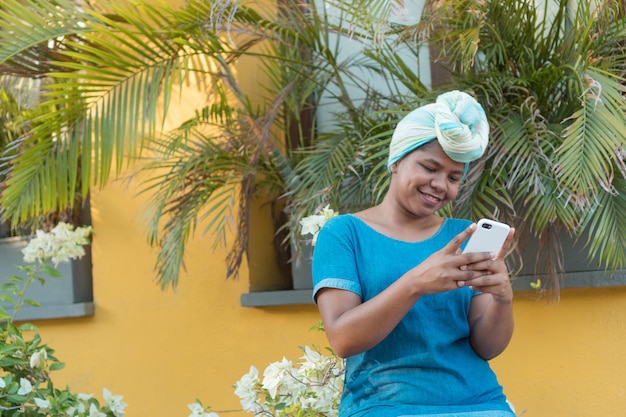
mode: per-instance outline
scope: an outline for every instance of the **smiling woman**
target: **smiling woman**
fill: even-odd
[[[390,182],[382,203],[356,213],[333,217],[320,230],[313,257],[314,298],[317,302],[330,344],[336,354],[346,358],[346,378],[339,416],[383,417],[440,415],[444,416],[515,417],[488,362],[507,348],[513,332],[512,289],[504,259],[512,243],[513,233],[508,234],[504,247],[495,257],[490,253],[461,253],[461,247],[476,228],[469,220],[439,217],[438,213],[456,197],[467,164],[481,157],[487,146],[488,126],[486,116],[480,105],[466,93],[455,91],[439,96],[435,104],[425,105],[410,113],[398,123],[389,147]]]

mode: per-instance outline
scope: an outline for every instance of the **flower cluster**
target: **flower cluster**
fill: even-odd
[[[335,216],[339,214],[329,207],[329,205],[327,205],[323,208],[316,214],[305,217],[300,220],[301,230],[301,235],[305,235],[312,234],[312,243],[313,247],[315,245],[318,233],[328,220]]]
[[[261,380],[257,369],[253,366],[235,385],[235,393],[240,399],[241,405],[245,411],[259,415],[278,416],[322,416],[326,417],[337,416],[340,397],[343,387],[344,361],[334,355],[323,355],[318,350],[305,346],[303,349],[304,355],[295,367],[287,358],[272,363],[265,369]]]
[[[86,226],[75,228],[71,225],[63,222],[61,222],[49,232],[41,230],[36,230],[36,237],[30,240],[27,246],[23,249],[24,261],[28,263],[33,263],[37,261],[41,263],[51,261],[55,266],[62,262],[68,261],[71,259],[77,259],[85,255],[84,245],[89,244],[89,237],[92,231],[91,226]]]
[[[101,406],[97,400],[91,394],[73,393],[67,389],[64,391],[54,390],[49,395],[43,396],[40,389],[35,389],[27,379],[21,378],[19,384],[19,388],[17,392],[17,397],[25,397],[21,405],[12,407],[2,407],[6,410],[16,409],[21,412],[28,412],[28,416],[52,416],[75,417],[124,417],[126,404],[121,401],[121,396],[113,395],[105,388],[103,391],[103,397],[105,401],[105,405]],[[0,380],[0,392],[5,391],[10,394],[11,390],[6,390],[6,377]]]
[[[32,305],[37,305],[36,300],[24,300],[24,293],[36,281],[45,282],[41,274],[60,277],[60,273],[50,263],[57,264],[82,257],[85,253],[83,246],[89,243],[90,227],[74,227],[61,222],[49,233],[39,230],[23,251],[25,262],[33,264],[17,266],[27,277],[13,276],[8,278],[8,282],[0,287],[0,298],[14,309],[11,316],[4,307],[0,307],[0,416],[63,417],[123,417],[126,405],[122,400],[122,396],[111,394],[107,389],[103,390],[104,404],[100,404],[92,395],[72,392],[68,387],[62,390],[55,388],[49,372],[63,368],[64,364],[54,356],[54,350],[43,344],[35,326],[27,322],[17,326],[14,322],[15,314],[26,301]]]

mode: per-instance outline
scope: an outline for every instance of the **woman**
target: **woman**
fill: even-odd
[[[406,417],[411,416],[514,417],[500,386],[487,361],[500,354],[508,344],[513,333],[512,290],[504,257],[511,245],[514,229],[510,233],[500,253],[461,254],[461,248],[476,226],[467,220],[442,218],[435,213],[455,198],[469,163],[482,155],[487,145],[488,127],[483,109],[470,95],[454,91],[438,96],[437,102],[416,109],[399,122],[391,141],[388,164],[391,177],[389,189],[380,204],[357,213],[338,216],[328,221],[318,235],[313,260],[314,294],[330,344],[337,355],[347,358],[345,386],[339,416]]]

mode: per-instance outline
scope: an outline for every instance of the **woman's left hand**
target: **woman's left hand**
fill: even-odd
[[[510,303],[513,297],[513,293],[509,277],[509,272],[504,260],[512,245],[515,229],[511,228],[501,250],[495,258],[467,265],[461,267],[462,270],[482,271],[484,274],[470,280],[464,281],[459,281],[459,286],[470,286],[474,289],[483,293],[488,293],[492,295],[495,301],[505,303]]]
[[[495,258],[466,265],[460,268],[475,271],[485,271],[480,276],[470,280],[464,281],[464,285],[472,286],[475,290],[483,293],[472,297],[468,318],[468,322],[470,326],[470,342],[476,353],[484,359],[489,360],[500,354],[506,347],[511,339],[514,327],[512,306],[513,294],[508,271],[504,259],[511,247],[515,229],[511,229],[502,249]]]

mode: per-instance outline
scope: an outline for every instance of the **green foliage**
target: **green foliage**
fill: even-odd
[[[24,416],[41,417],[56,416],[79,417],[123,417],[125,405],[119,396],[112,396],[106,388],[103,392],[106,403],[102,406],[90,395],[73,393],[69,388],[60,390],[54,386],[50,373],[63,368],[65,364],[54,357],[54,350],[42,342],[36,326],[29,323],[17,324],[15,320],[20,309],[26,304],[39,307],[39,302],[26,298],[27,291],[36,281],[43,286],[47,278],[61,278],[61,274],[50,262],[65,262],[85,255],[83,245],[88,244],[91,226],[76,228],[61,222],[50,232],[39,231],[23,251],[26,264],[16,266],[25,276],[13,276],[5,278],[0,288],[0,361],[0,416]]]
[[[115,417],[124,415],[117,410],[112,410],[106,405],[101,407],[97,400],[88,395],[76,394],[68,388],[59,389],[54,386],[50,373],[63,368],[64,364],[54,354],[54,349],[43,343],[36,326],[29,323],[16,324],[13,318],[25,303],[37,306],[37,302],[25,298],[26,291],[36,281],[45,282],[44,274],[50,277],[60,277],[59,273],[51,264],[19,266],[27,278],[13,276],[0,289],[4,306],[0,308],[0,367],[2,374],[0,381],[0,415],[10,417],[24,416],[28,417],[73,416],[80,417],[90,415],[94,410],[102,412],[102,416]],[[10,315],[6,309],[12,310]]]
[[[589,257],[611,269],[623,268],[626,255],[625,243],[597,230],[625,235],[623,132],[626,126],[623,104],[626,22],[620,1],[577,2],[573,9],[566,0],[547,1],[540,9],[533,0],[473,1],[427,0],[418,22],[396,18],[403,2],[321,1],[314,6],[285,2],[276,10],[266,4],[188,0],[180,8],[143,1],[111,0],[77,8],[72,0],[7,0],[0,10],[0,74],[46,78],[43,104],[53,109],[35,118],[32,132],[19,138],[19,151],[1,164],[9,176],[0,200],[4,215],[16,222],[70,206],[74,198],[119,176],[133,161],[142,161],[142,189],[149,193],[149,242],[160,249],[156,269],[162,287],[176,286],[187,243],[201,223],[216,245],[228,245],[228,276],[235,276],[248,250],[249,219],[253,199],[267,194],[286,207],[293,223],[327,204],[344,213],[379,202],[389,179],[385,164],[387,146],[397,119],[409,111],[451,88],[471,92],[486,108],[493,134],[487,155],[470,170],[463,193],[449,214],[471,217],[496,216],[515,225],[519,239],[544,238],[559,232],[588,237]],[[164,132],[162,126],[178,96],[199,92],[205,99],[180,126]],[[449,78],[444,84],[425,86],[420,79],[419,56],[427,44]],[[240,75],[254,65],[263,94],[253,96]],[[313,132],[307,127],[306,114],[312,117]]]

